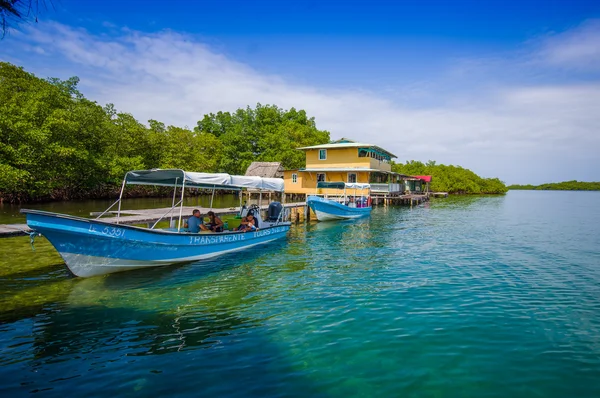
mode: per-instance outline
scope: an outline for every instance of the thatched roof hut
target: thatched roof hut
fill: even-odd
[[[246,171],[245,176],[254,176],[274,178],[283,178],[284,170],[280,162],[252,162]]]

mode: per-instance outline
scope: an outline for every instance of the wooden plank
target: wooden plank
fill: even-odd
[[[26,235],[33,231],[25,224],[0,224],[0,237],[9,237],[13,236]]]

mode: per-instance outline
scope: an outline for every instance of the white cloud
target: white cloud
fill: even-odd
[[[556,34],[544,39],[538,54],[542,62],[547,62],[557,66],[589,71],[595,72],[597,75],[600,71],[600,20],[597,19],[586,22],[580,26],[568,31]]]
[[[470,68],[476,68],[477,82],[470,80],[471,73],[456,74],[446,87],[415,82],[419,105],[407,106],[413,93],[408,90],[402,94],[402,105],[384,93],[349,90],[337,90],[291,83],[277,76],[265,74],[219,53],[195,37],[168,31],[150,34],[122,29],[117,36],[93,35],[84,30],[55,23],[38,24],[22,34],[11,36],[6,59],[43,76],[80,76],[82,92],[100,103],[113,102],[119,110],[129,112],[140,120],[156,119],[169,124],[193,127],[205,113],[231,110],[259,103],[304,109],[316,119],[318,127],[332,132],[332,138],[346,137],[375,143],[398,155],[400,161],[414,159],[459,164],[487,177],[499,177],[509,183],[537,183],[569,179],[600,180],[600,163],[598,159],[600,115],[596,109],[600,99],[600,81],[570,85],[552,81],[537,85],[527,80],[518,83],[502,84],[498,63],[473,61]],[[597,62],[597,46],[589,40],[578,40],[597,30],[596,23],[542,41],[533,53],[522,56],[522,65],[526,65],[532,56],[547,60],[548,64],[562,63]],[[430,106],[423,104],[423,98],[444,97]],[[516,59],[513,74],[520,64]]]

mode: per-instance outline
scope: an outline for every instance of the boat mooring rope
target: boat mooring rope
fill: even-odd
[[[34,231],[30,233],[29,234],[30,238],[30,242],[32,249],[32,251],[34,251],[36,250],[34,245],[34,241],[36,236],[42,236],[41,233],[39,233]]]

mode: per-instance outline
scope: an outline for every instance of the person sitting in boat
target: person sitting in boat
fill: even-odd
[[[247,216],[246,216],[242,218],[240,224],[237,228],[233,229],[236,231],[242,231],[246,228],[248,221]]]
[[[249,213],[246,218],[246,222],[245,223],[240,225],[240,227],[239,231],[245,232],[258,230],[257,226],[257,222],[252,213]]]
[[[356,207],[356,204],[354,200],[354,197],[350,197],[348,205],[348,207],[352,207],[352,208]]]
[[[187,221],[184,225],[184,227],[188,229],[188,231],[194,233],[198,233],[200,230],[202,224],[202,220],[200,212],[198,209],[194,209],[192,215]]]
[[[362,196],[357,200],[357,206],[358,208],[362,208],[367,207],[366,204],[366,197]]]
[[[217,217],[213,211],[209,211],[207,214],[209,218],[209,223],[206,225],[200,225],[200,227],[203,231],[222,232],[223,232],[223,228],[224,224],[222,220],[218,217]]]

